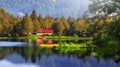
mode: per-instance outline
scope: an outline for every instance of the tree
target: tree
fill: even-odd
[[[41,28],[41,26],[38,20],[35,20],[33,24],[34,24],[34,33],[38,32]]]
[[[1,37],[3,30],[3,28],[0,22],[0,35]]]
[[[89,24],[88,30],[87,28],[88,34],[86,35],[90,36],[93,36],[98,34],[102,32],[104,28],[104,25],[107,23],[102,19],[101,19],[95,18],[97,19],[93,19]]]
[[[74,25],[76,25],[74,24],[76,22],[76,19],[71,17],[70,16],[68,17],[67,21],[69,23],[69,26],[70,26],[69,35],[74,35],[74,31],[75,29],[74,28],[75,27]],[[77,24],[76,24],[77,25]],[[77,26],[78,27],[78,26]]]
[[[89,2],[89,10],[92,14],[94,11],[94,14],[97,10],[98,9],[102,7],[100,5],[101,1],[99,0],[89,0],[90,4]]]
[[[89,6],[89,10],[91,13],[95,13],[98,9],[101,9],[105,11],[108,15],[114,12],[116,12],[117,9],[120,9],[120,4],[119,6],[120,2],[119,0],[89,0],[90,2]]]
[[[58,32],[57,26],[57,22],[54,22],[52,25],[52,29],[54,30],[54,34],[57,34]]]
[[[89,17],[87,13],[87,11],[85,11],[83,15],[83,19],[86,20],[89,18]],[[78,17],[78,19],[79,19],[79,18]]]
[[[70,25],[77,20],[74,19],[76,18],[73,18],[69,16],[67,20]]]
[[[22,36],[23,34],[23,26],[21,21],[19,22],[15,25],[13,31],[14,29],[14,36]]]
[[[118,39],[119,41],[120,35],[120,29],[119,31],[120,27],[120,15],[118,15],[114,18],[116,19],[110,22],[112,23],[110,23],[105,26],[105,30],[103,31],[107,34],[105,35],[108,35],[108,37],[115,38],[117,40]]]
[[[69,24],[65,18],[63,17],[61,17],[61,20],[65,28],[65,30],[69,30],[70,28]]]
[[[86,36],[87,31],[88,27],[88,24],[82,19],[80,20],[77,21],[77,22],[79,26],[79,33],[80,31],[79,35],[84,36]]]
[[[11,30],[11,26],[12,26],[10,22],[11,18],[11,15],[2,9],[0,9],[0,21],[4,30],[4,31],[3,35],[8,36],[6,35],[11,36],[10,32]]]
[[[2,23],[4,31],[4,35],[6,35],[10,36],[10,32],[9,34],[10,30],[10,24],[8,20],[6,20],[6,21]]]
[[[26,16],[23,17],[22,24],[22,26],[23,30],[22,28],[23,35],[31,35],[33,32],[33,23],[31,19],[27,14],[26,12]]]
[[[63,24],[59,18],[57,18],[56,21],[57,24],[56,25],[57,31],[58,29],[58,34],[61,35],[62,35],[63,32],[65,28]]]
[[[43,25],[42,23],[44,29],[45,27],[46,29],[50,28],[49,18],[48,20],[47,16],[44,20]]]
[[[46,16],[44,20],[43,27],[49,29],[47,28],[51,28],[54,21],[53,17],[52,17],[48,15],[49,16]]]
[[[41,26],[38,19],[37,15],[35,10],[33,10],[31,16],[30,16],[32,20],[34,28],[32,29],[34,29],[34,33],[38,32],[40,30]]]
[[[31,16],[30,16],[32,20],[33,21],[37,19],[37,15],[35,10],[33,10]]]
[[[40,14],[37,19],[38,19],[40,28],[43,28],[43,18]]]
[[[108,22],[105,26],[104,24],[104,28],[103,31],[95,36],[94,37],[93,41],[95,42],[93,43],[100,45],[109,47],[107,46],[109,46],[112,47],[110,46],[114,47],[111,45],[115,45],[113,46],[119,48],[118,45],[119,47],[120,39],[119,41],[120,37],[120,29],[119,31],[120,27],[120,21],[119,23],[120,19],[120,18],[119,14],[116,18],[115,16],[115,19],[109,23]],[[119,16],[119,20],[118,18]]]

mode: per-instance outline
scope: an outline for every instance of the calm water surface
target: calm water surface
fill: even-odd
[[[53,48],[47,48],[36,46],[36,44],[35,42],[21,41],[18,42],[13,40],[14,41],[0,41],[0,67],[120,67],[120,54],[117,52],[113,52],[113,53],[108,51],[107,53],[107,51],[103,52],[105,50],[101,49],[90,49],[82,48],[79,50],[73,50],[75,51],[68,50],[67,52],[65,48],[62,52],[62,50],[60,50]]]

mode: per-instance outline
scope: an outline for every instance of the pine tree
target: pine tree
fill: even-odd
[[[31,16],[32,21],[36,20],[37,19],[37,15],[35,10],[33,10]]]
[[[0,22],[0,35],[1,37],[3,31],[3,27]]]
[[[70,26],[66,19],[63,17],[61,17],[61,20],[66,30],[69,30],[70,28]]]
[[[26,12],[26,17],[25,15],[22,21],[22,27],[23,29],[22,28],[23,35],[31,35],[33,32],[33,23],[31,19],[28,15]]]
[[[56,25],[57,31],[58,29],[58,34],[61,35],[62,35],[65,28],[63,24],[60,19],[61,18],[57,18],[56,21],[57,24]]]
[[[39,21],[35,10],[33,10],[31,16],[31,18],[33,23],[34,29],[33,27],[34,33],[36,33],[40,30],[41,26]]]

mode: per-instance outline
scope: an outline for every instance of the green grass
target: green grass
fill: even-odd
[[[58,39],[65,40],[92,40],[92,37],[83,37],[71,36],[44,36],[46,40],[47,39],[58,40]],[[29,39],[36,40],[40,37],[39,36],[33,35],[31,36],[27,36],[15,37],[0,37],[0,39],[14,39],[12,38],[16,39],[14,38],[19,39]]]
[[[71,43],[61,42],[58,47],[54,48],[54,49],[59,51],[61,53],[67,53],[81,50],[85,51],[90,48],[89,47],[88,45],[87,47],[87,43],[81,43],[77,44],[70,42]]]
[[[16,37],[19,39],[31,39],[35,41],[39,38],[39,36],[33,35],[32,36],[28,36],[20,37]]]
[[[79,40],[92,40],[94,38],[90,37],[82,37],[70,36],[45,36],[46,39],[54,39],[52,40],[57,39],[63,39],[76,40],[76,39]]]
[[[26,36],[16,37],[0,37],[0,39],[28,39],[37,40],[38,38],[38,36],[34,35],[30,36]]]
[[[76,44],[71,42],[69,43],[63,42],[59,44],[61,48],[62,47],[77,47],[75,48],[80,47],[88,47],[87,44],[88,43],[84,43]]]

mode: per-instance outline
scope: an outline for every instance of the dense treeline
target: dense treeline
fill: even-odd
[[[60,17],[54,18],[48,15],[49,16],[43,17],[40,15],[39,16],[37,15],[35,10],[34,9],[30,16],[26,13],[26,15],[25,16],[21,18],[19,17],[15,17],[11,15],[2,9],[0,9],[0,36],[28,36],[34,34],[35,34],[42,28],[46,29],[50,29],[50,28],[54,30],[54,35],[65,35],[70,36],[75,35],[87,37],[92,36],[96,36],[102,33],[103,33],[103,31],[107,30],[108,28],[108,30],[112,31],[113,34],[114,32],[110,27],[109,29],[110,24],[115,26],[112,26],[114,27],[118,27],[120,26],[116,26],[117,24],[115,25],[115,23],[119,22],[120,15],[119,17],[119,15],[117,16],[112,18],[108,16],[104,17],[98,16],[96,16],[92,18],[90,18],[86,15],[83,16],[83,18],[77,18],[77,19],[70,17],[68,17],[68,19],[63,18],[65,17]],[[107,28],[106,30],[106,26]],[[116,34],[118,34],[117,32]]]
[[[109,18],[110,19],[106,20],[107,24],[104,25],[102,31],[96,35],[94,35],[94,43],[98,45],[103,46],[103,45],[106,46],[111,46],[112,47],[113,46],[118,48],[115,50],[119,49],[120,45],[119,47],[120,43],[120,15],[115,16],[117,17]]]

